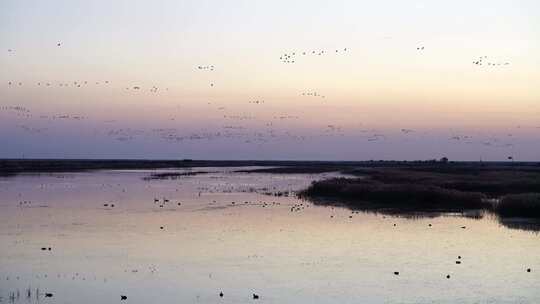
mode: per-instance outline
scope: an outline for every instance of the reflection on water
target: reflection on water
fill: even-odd
[[[540,303],[540,235],[524,230],[511,229],[517,222],[501,224],[491,216],[453,216],[405,218],[376,213],[355,212],[344,208],[316,206],[291,196],[270,196],[263,193],[286,193],[304,188],[313,180],[333,175],[284,175],[232,173],[235,168],[206,168],[207,174],[181,176],[174,179],[142,180],[151,173],[147,171],[105,171],[89,173],[50,174],[36,176],[25,175],[0,179],[0,295],[2,303],[118,303],[123,295],[127,296],[126,303],[251,303],[255,301],[267,303]],[[253,300],[254,292],[261,297]]]
[[[538,233],[540,230],[540,223],[536,219],[514,218],[499,218],[500,223],[505,226],[509,228],[515,229],[519,229],[533,232]]]
[[[464,210],[459,212],[446,210],[436,211],[432,209],[422,211],[417,207],[388,207],[388,204],[380,204],[368,202],[349,201],[349,202],[337,199],[319,198],[312,198],[311,201],[317,206],[334,206],[351,209],[357,213],[361,212],[366,213],[370,213],[380,215],[388,215],[396,217],[401,217],[409,219],[432,218],[443,216],[457,216],[480,220],[487,216],[498,221],[503,225],[509,228],[526,230],[533,232],[540,232],[540,220],[533,218],[506,218],[498,216],[490,210],[478,209],[474,209]]]

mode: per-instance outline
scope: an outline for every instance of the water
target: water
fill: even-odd
[[[293,175],[232,173],[235,168],[200,168],[193,171],[211,171],[215,173],[183,177],[176,180],[143,180],[151,171],[105,171],[78,173],[27,175],[0,179],[0,295],[2,303],[119,303],[121,294],[128,296],[126,303],[289,303],[540,303],[540,235],[534,232],[508,228],[491,218],[473,219],[456,216],[410,219],[367,213],[352,214],[348,209],[315,206],[291,196],[270,196],[262,193],[300,190],[313,180],[333,176],[333,174]],[[171,201],[159,207],[164,197]],[[52,298],[44,298],[46,292],[54,293]],[[260,300],[253,300],[252,293],[260,295]],[[301,210],[291,212],[291,206],[298,206]]]

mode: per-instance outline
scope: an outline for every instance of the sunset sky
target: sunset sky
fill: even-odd
[[[528,1],[322,1],[318,0],[288,1],[133,1],[53,1],[1,0],[0,8],[0,158],[183,158],[206,159],[318,159],[322,160],[429,159],[445,156],[455,160],[505,160],[511,155],[517,160],[540,160],[540,1]],[[289,63],[283,62],[285,54],[292,56]]]

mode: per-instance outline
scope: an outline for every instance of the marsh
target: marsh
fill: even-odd
[[[0,179],[0,296],[6,303],[13,293],[13,302],[22,303],[44,301],[45,293],[54,294],[47,301],[54,303],[117,303],[122,295],[131,303],[253,303],[253,293],[264,303],[449,303],[493,302],[498,303],[535,303],[540,301],[537,285],[540,280],[540,237],[537,232],[504,225],[493,215],[471,216],[451,212],[435,217],[409,217],[354,210],[344,207],[318,205],[295,196],[315,181],[354,177],[340,172],[294,173],[267,173],[260,167],[206,167],[196,168],[113,170],[33,174],[24,173]],[[166,176],[174,173],[175,179],[148,179],[151,175]],[[32,296],[27,300],[26,291],[30,289]],[[35,296],[37,288],[42,296]]]

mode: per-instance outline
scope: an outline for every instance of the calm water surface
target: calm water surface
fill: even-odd
[[[0,303],[119,303],[121,294],[128,297],[126,303],[540,303],[540,237],[537,233],[504,227],[492,218],[475,219],[453,216],[433,218],[409,219],[366,213],[353,214],[347,209],[315,206],[292,197],[275,197],[262,193],[301,190],[313,180],[333,176],[329,174],[307,175],[284,175],[233,173],[235,168],[203,168],[214,173],[184,177],[174,180],[142,180],[153,171],[108,171],[20,176],[0,179]],[[253,292],[261,296],[259,300],[252,300]],[[52,298],[45,298],[46,291],[54,294]],[[162,208],[163,198],[170,199]]]

